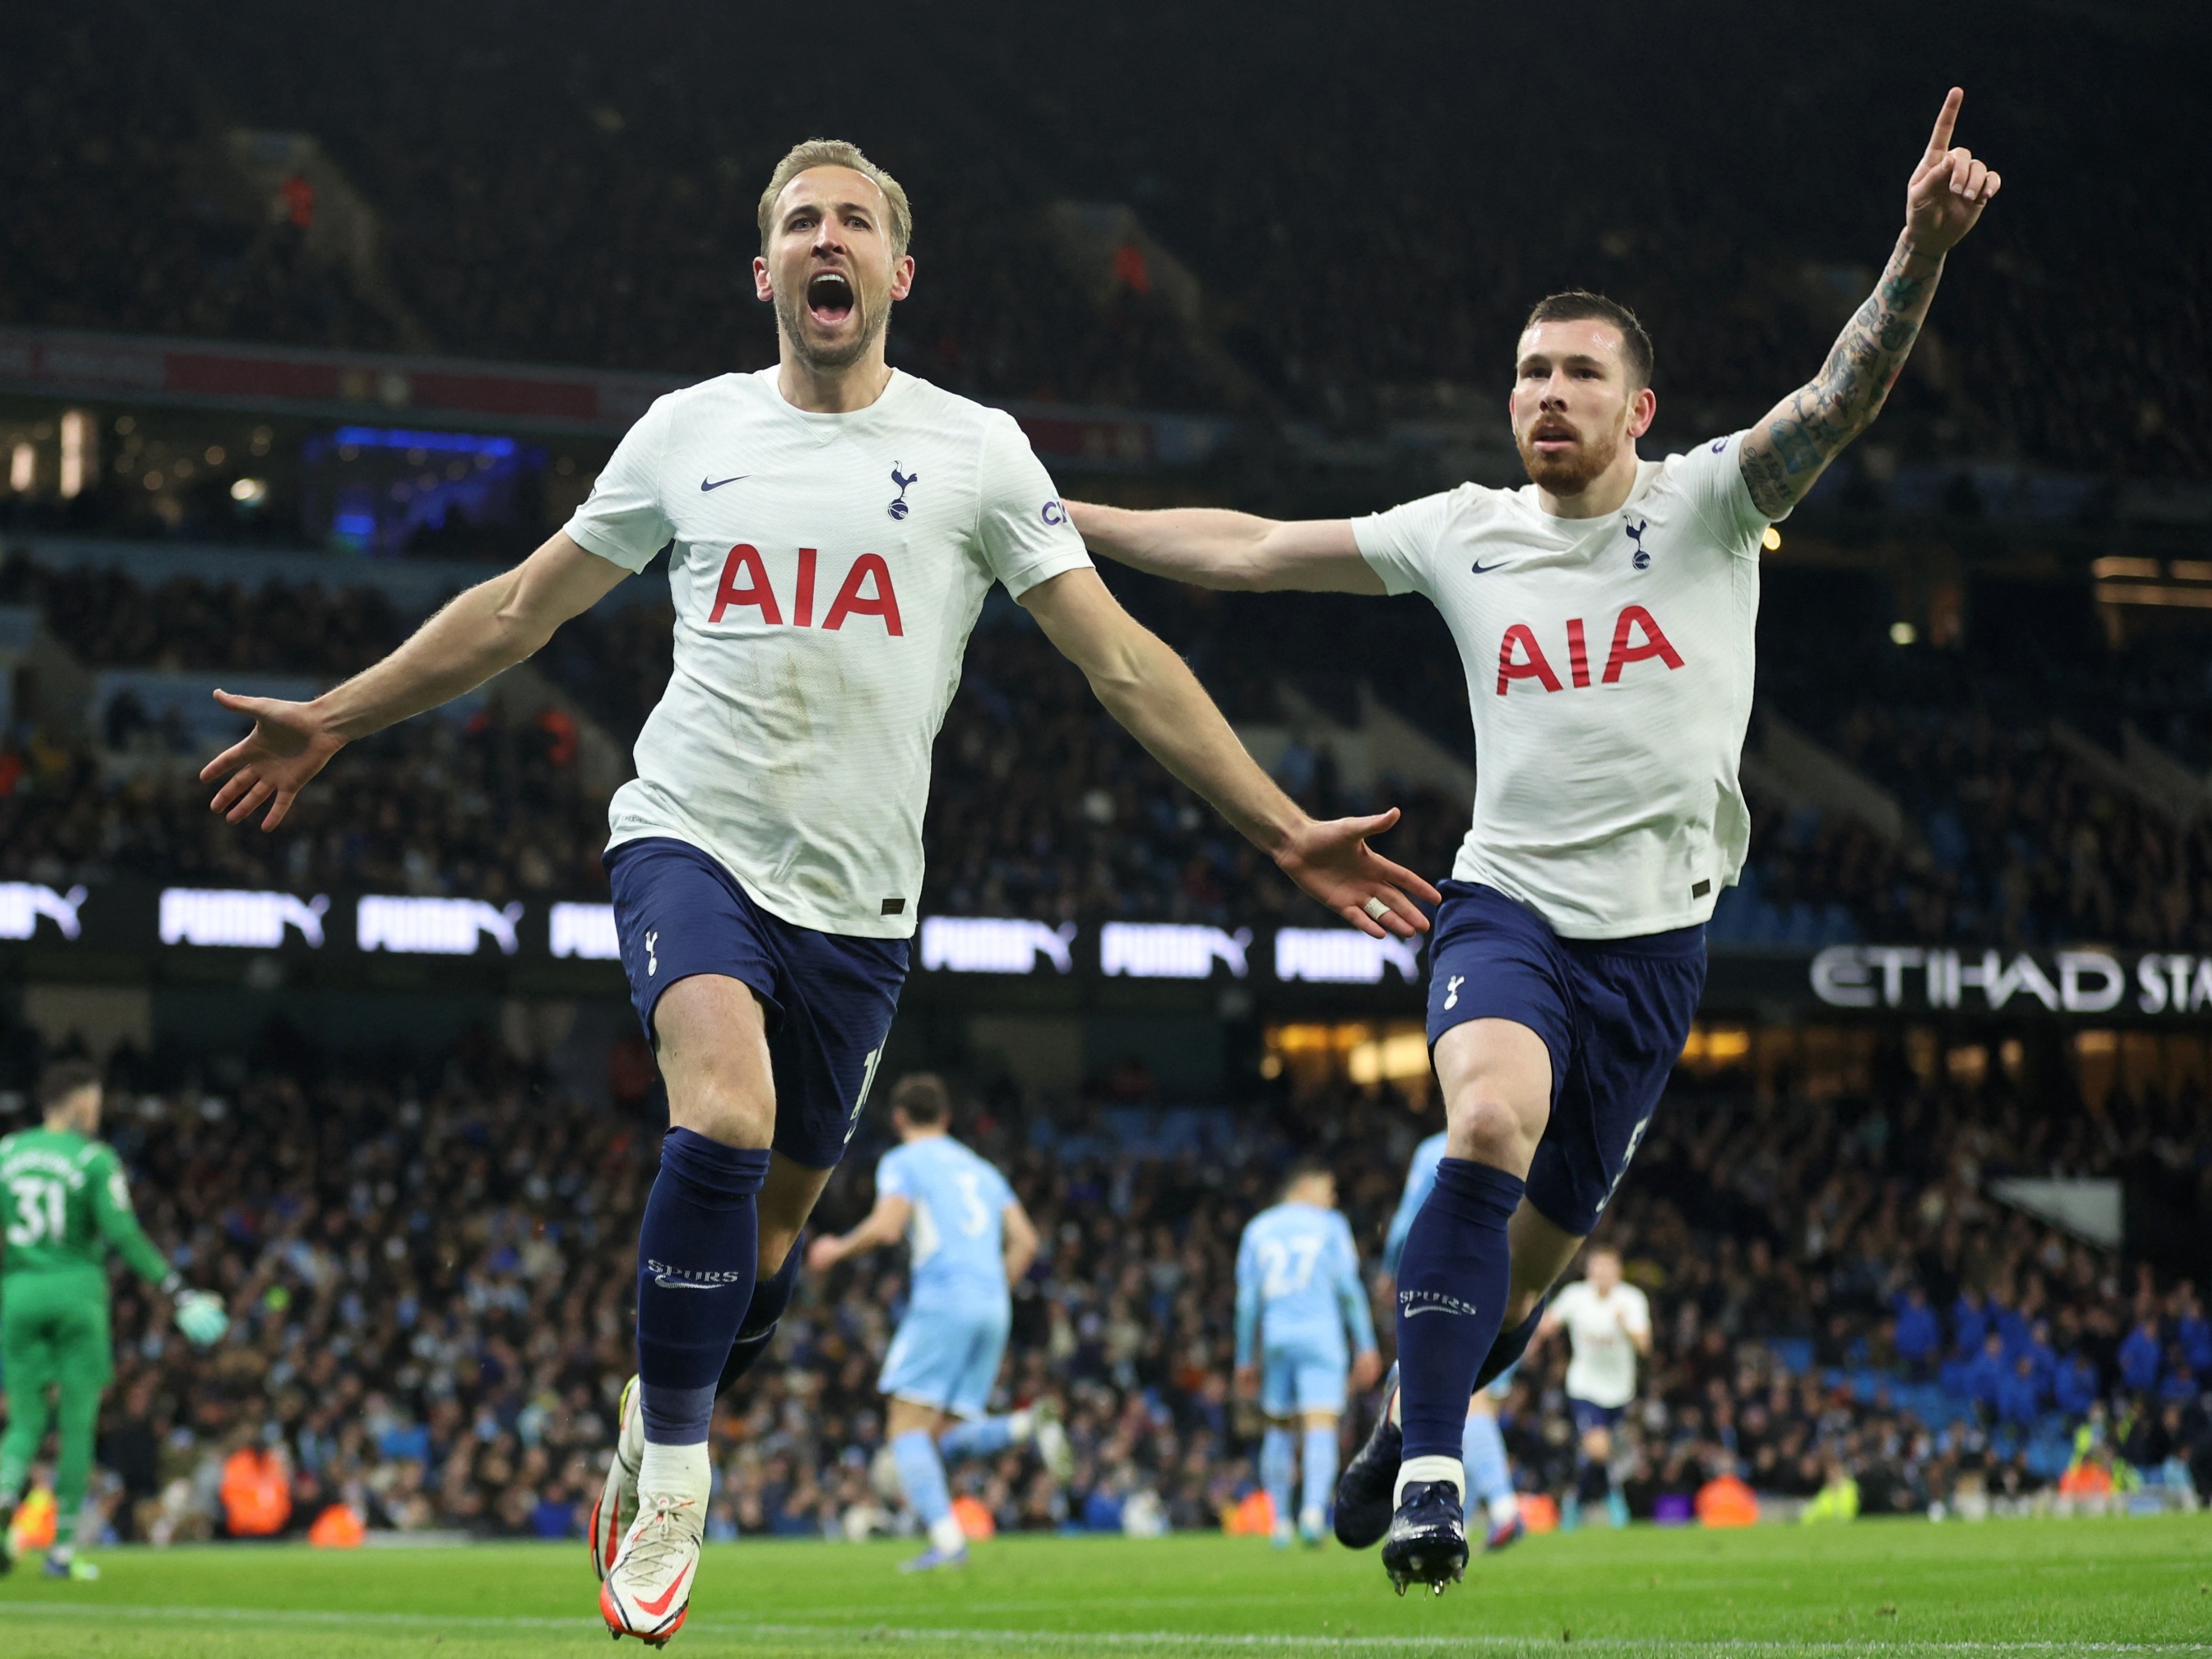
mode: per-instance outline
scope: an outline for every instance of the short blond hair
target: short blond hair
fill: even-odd
[[[775,204],[787,185],[799,173],[816,167],[837,167],[858,172],[876,184],[885,198],[889,208],[891,253],[895,259],[905,255],[912,234],[912,214],[905,190],[891,175],[869,160],[857,146],[842,140],[814,138],[796,144],[777,165],[758,203],[757,219],[764,252],[771,237]]]

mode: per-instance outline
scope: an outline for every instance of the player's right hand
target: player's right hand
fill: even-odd
[[[255,724],[246,736],[209,763],[198,775],[203,782],[224,780],[210,803],[210,810],[223,814],[230,823],[239,823],[269,803],[260,827],[266,832],[280,826],[298,793],[345,744],[324,722],[313,704],[240,696],[217,689],[212,695],[223,708],[252,717]]]
[[[176,1300],[175,1318],[178,1327],[192,1345],[205,1347],[221,1340],[228,1330],[228,1318],[221,1298],[206,1291],[189,1290],[180,1294]]]
[[[1248,1364],[1236,1367],[1234,1374],[1234,1391],[1237,1398],[1243,1400],[1255,1400],[1259,1397],[1261,1379],[1258,1366]]]
[[[1415,900],[1438,904],[1442,895],[1423,878],[1372,851],[1366,838],[1386,832],[1399,822],[1399,809],[1393,807],[1376,816],[1324,821],[1304,819],[1275,854],[1277,864],[1307,894],[1371,937],[1413,938],[1429,930],[1431,923]],[[1379,915],[1364,908],[1370,900],[1376,902]]]

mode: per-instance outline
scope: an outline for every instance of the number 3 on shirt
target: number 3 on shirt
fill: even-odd
[[[989,1227],[990,1215],[980,1192],[980,1175],[972,1171],[958,1173],[954,1179],[967,1207],[963,1222],[963,1231],[969,1238],[981,1237]]]
[[[36,1176],[15,1176],[8,1182],[15,1199],[15,1214],[5,1231],[8,1243],[18,1248],[31,1248],[51,1237],[58,1242],[65,1237],[67,1230],[67,1190],[62,1181]]]

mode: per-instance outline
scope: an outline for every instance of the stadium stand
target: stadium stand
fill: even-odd
[[[0,324],[704,375],[771,360],[773,325],[751,294],[752,194],[788,143],[819,125],[857,138],[913,190],[922,281],[892,330],[896,364],[981,398],[1233,416],[1236,436],[1209,469],[1135,478],[1066,468],[1066,489],[1354,512],[1510,459],[1497,428],[1500,361],[1531,297],[1587,283],[1637,304],[1659,340],[1662,448],[1737,426],[1812,373],[1893,231],[1897,134],[1835,132],[1834,109],[1917,102],[1885,40],[1971,52],[2013,90],[1975,111],[2020,185],[1956,274],[1883,425],[1808,501],[1765,575],[1751,862],[1711,924],[1723,951],[1842,942],[2212,952],[2212,683],[2200,632],[2098,629],[2093,560],[2160,563],[2203,522],[2212,450],[2203,216],[2206,113],[2189,54],[2031,50],[1990,4],[1753,17],[1687,34],[1662,8],[1585,8],[1601,78],[1640,93],[1585,100],[1532,151],[1516,62],[1557,47],[1553,15],[1249,20],[1146,0],[1083,16],[847,8],[842,86],[745,73],[813,21],[551,5],[533,22],[410,1],[321,16],[306,35],[267,0],[173,15],[135,3],[12,19],[0,108]],[[569,1538],[598,1485],[629,1350],[634,1237],[663,1121],[644,1044],[613,1042],[583,1090],[477,1036],[449,1054],[368,1060],[271,1029],[253,1056],[116,1048],[111,1125],[156,1241],[228,1300],[240,1340],[195,1352],[123,1287],[101,1446],[122,1535],[163,1540],[303,1533],[341,1498],[378,1529]],[[2142,1233],[2094,1244],[1992,1196],[2006,1176],[2117,1180],[2142,1211],[2209,1236],[2212,1159],[2203,1073],[2092,1090],[2077,1067],[2031,1101],[2008,1062],[1960,1069],[1887,1027],[1864,1086],[1684,1066],[1603,1233],[1653,1297],[1658,1343],[1622,1442],[1622,1486],[1639,1518],[1680,1519],[1725,1474],[1784,1504],[1850,1488],[1856,1513],[1972,1513],[2045,1495],[2212,1496],[2212,1336],[2192,1269]],[[0,734],[0,882],[148,881],[603,899],[605,795],[668,674],[670,612],[651,597],[580,617],[533,664],[538,677],[362,744],[269,837],[228,830],[206,813],[204,691],[216,676],[312,689],[374,661],[422,611],[333,553],[327,579],[260,581],[192,560],[208,538],[306,545],[316,529],[205,502],[158,518],[124,458],[72,502],[9,484],[0,527],[158,538],[176,574],[9,556],[0,592],[76,678],[21,677]],[[1370,1262],[1424,1115],[1390,1087],[1244,1076],[1199,1097],[1122,1062],[1068,1090],[979,1081],[960,1131],[1009,1170],[1046,1243],[1018,1297],[1009,1399],[1062,1398],[1079,1462],[1064,1492],[1013,1455],[962,1476],[1000,1528],[1213,1528],[1254,1491],[1255,1425],[1230,1384],[1233,1241],[1292,1156],[1326,1155]],[[1316,920],[1308,905],[1104,717],[1074,672],[1000,599],[980,627],[936,752],[927,913],[1244,925]],[[1247,731],[1288,733],[1268,763],[1310,810],[1406,809],[1384,850],[1431,877],[1449,869],[1474,756],[1457,657],[1425,606],[1194,592],[1110,576]],[[806,1284],[774,1357],[726,1410],[714,1535],[862,1535],[895,1521],[871,1474],[884,1434],[874,1382],[906,1286],[895,1255]],[[1531,1496],[1574,1486],[1558,1348],[1532,1355],[1503,1416]],[[373,260],[330,252],[335,194],[240,163],[312,142],[374,232]],[[1388,716],[1430,747],[1427,771],[1360,770],[1331,738]],[[41,1040],[0,1024],[0,1130],[21,1123]],[[454,521],[404,551],[508,556],[535,538]],[[2154,103],[2172,125],[2160,168],[2143,167],[2110,111]],[[1453,100],[1397,97],[1410,40],[1464,80]],[[872,1124],[823,1205],[825,1227],[866,1212]],[[1957,586],[1948,629],[1899,623],[1930,609],[1880,562]],[[1809,148],[1834,185],[1793,187]],[[2125,258],[2081,225],[2125,225]]]
[[[1826,651],[1806,649],[1801,619],[1834,585],[1774,572],[1763,637],[1760,718],[1786,711],[1900,805],[1902,833],[1885,836],[1853,816],[1761,793],[1755,769],[1753,862],[1713,923],[1718,942],[1819,944],[1857,939],[2053,945],[2082,938],[2166,950],[2212,947],[2212,815],[2148,791],[2109,748],[2072,724],[2138,728],[2127,742],[2202,767],[2212,692],[2189,635],[2115,654],[2094,636],[2010,666],[1975,635],[1963,649],[1897,648],[1871,619]],[[98,730],[74,745],[46,727],[3,738],[0,873],[60,879],[106,872],[262,882],[400,884],[416,892],[599,892],[606,777],[587,777],[569,716],[512,721],[484,702],[385,735],[351,757],[276,837],[236,836],[209,821],[192,764],[201,735],[127,687],[102,705]],[[979,629],[941,738],[927,832],[929,909],[943,913],[1265,923],[1295,915],[1303,903],[1278,875],[1146,757],[1014,607],[1000,605]],[[222,585],[180,575],[151,593],[118,570],[54,570],[20,556],[0,566],[0,605],[27,605],[85,667],[291,674],[325,684],[363,667],[404,636],[408,623],[375,589]],[[1279,595],[1223,606],[1131,579],[1130,600],[1195,666],[1240,724],[1279,720],[1284,687],[1328,707],[1363,679],[1446,750],[1474,757],[1455,656],[1425,611]],[[624,756],[669,672],[670,612],[652,601],[580,618],[559,634],[539,665]],[[1434,778],[1348,787],[1327,746],[1286,748],[1272,763],[1309,809],[1334,813],[1398,803],[1407,817],[1385,846],[1432,878],[1449,873],[1465,810]]]
[[[1815,112],[1902,96],[1910,70],[1847,19],[1745,19],[1693,44],[1649,11],[1601,6],[1601,50],[1645,88],[1635,101],[1583,107],[1540,166],[1493,166],[1522,137],[1513,65],[1551,45],[1548,19],[1436,15],[1425,46],[1458,65],[1464,95],[1444,102],[1398,98],[1404,40],[1382,21],[1318,40],[1309,21],[1262,30],[1164,5],[979,22],[957,7],[923,40],[899,9],[866,6],[850,18],[848,73],[836,88],[763,83],[737,101],[702,67],[775,54],[778,28],[732,15],[634,19],[567,5],[532,31],[416,3],[283,29],[277,8],[246,3],[180,24],[123,5],[124,28],[55,13],[9,58],[30,80],[19,100],[0,319],[382,347],[392,328],[332,265],[303,257],[258,201],[233,208],[209,182],[229,130],[313,133],[381,216],[393,278],[437,347],[461,355],[706,374],[768,361],[773,336],[750,289],[752,192],[801,126],[836,125],[903,176],[916,200],[924,280],[892,336],[906,365],[967,394],[1169,409],[1242,409],[1354,432],[1493,401],[1499,359],[1528,301],[1548,287],[1599,284],[1641,307],[1661,345],[1666,434],[1736,424],[1811,374],[1893,234],[1892,135],[1827,149],[1822,190],[1749,191],[1722,156],[1795,154]],[[2203,228],[2161,204],[2201,171],[2205,146],[2176,140],[2171,179],[2143,179],[2103,111],[2142,98],[2201,123],[2181,54],[2071,54],[1985,25],[2001,9],[1966,6],[1935,23],[1884,6],[1937,54],[1958,46],[2014,94],[1976,118],[2037,191],[1989,228],[1986,253],[1950,277],[1937,336],[1884,418],[1883,447],[1906,455],[2025,459],[2093,479],[2203,475],[2212,424],[2202,379]],[[1102,289],[1073,274],[1046,210],[1069,192],[1128,205],[1190,267],[1204,296],[1187,321],[1139,258],[1120,260]],[[1779,59],[1795,65],[1788,97],[1711,99],[1716,80],[1753,87]],[[1557,221],[1556,179],[1572,175],[1575,201],[1540,255],[1504,228]],[[2083,218],[2136,227],[2124,262],[2072,230]],[[1227,56],[1249,70],[1225,88],[1206,69]],[[134,125],[76,129],[96,108]]]
[[[125,1494],[116,1524],[137,1537],[222,1536],[224,1466],[241,1447],[268,1447],[285,1466],[294,1532],[343,1497],[376,1527],[568,1537],[604,1465],[613,1400],[631,1368],[626,1313],[635,1212],[653,1169],[658,1113],[578,1104],[478,1037],[430,1073],[290,1054],[222,1085],[146,1086],[169,1061],[123,1052],[111,1135],[131,1164],[155,1238],[226,1297],[244,1328],[228,1347],[201,1353],[158,1328],[135,1289],[118,1293],[118,1365],[102,1443]],[[1999,1086],[1978,1093],[1889,1079],[1869,1097],[1770,1099],[1682,1079],[1605,1232],[1653,1296],[1658,1345],[1628,1435],[1631,1502],[1646,1516],[1730,1470],[1770,1498],[1811,1498],[1836,1463],[1856,1477],[1868,1513],[2034,1493],[2092,1451],[2127,1485],[2212,1481],[2212,1423],[2201,1396],[2212,1341],[2197,1288],[1985,1200],[1984,1180],[2009,1170],[2106,1175],[2169,1160],[2204,1100],[2115,1097],[2064,1131],[2024,1115]],[[1076,1099],[994,1097],[969,1114],[962,1132],[1007,1167],[1047,1243],[1018,1296],[1007,1395],[1065,1399],[1079,1468],[1065,1494],[1012,1456],[970,1471],[964,1485],[1002,1527],[1120,1528],[1139,1492],[1175,1527],[1212,1527],[1251,1490],[1255,1426],[1230,1396],[1234,1240],[1294,1152],[1327,1146],[1370,1266],[1419,1120],[1387,1090],[1280,1093],[1266,1113],[1159,1107],[1123,1074]],[[874,1382],[904,1291],[896,1256],[808,1282],[769,1367],[732,1400],[717,1533],[854,1536],[891,1523],[868,1472],[883,1436]],[[1539,1351],[1505,1413],[1528,1491],[1571,1489],[1572,1448],[1554,1433],[1562,1355]],[[825,1224],[857,1219],[872,1197],[865,1146],[832,1185]],[[2179,1177],[2204,1188],[2201,1154]]]

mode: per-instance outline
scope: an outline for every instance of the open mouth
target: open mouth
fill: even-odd
[[[1540,422],[1531,431],[1530,442],[1540,453],[1550,453],[1572,447],[1578,442],[1578,435],[1570,425],[1556,421]]]
[[[855,298],[850,281],[842,271],[824,270],[815,273],[806,283],[805,296],[808,313],[818,325],[834,327],[844,322],[854,311]]]

